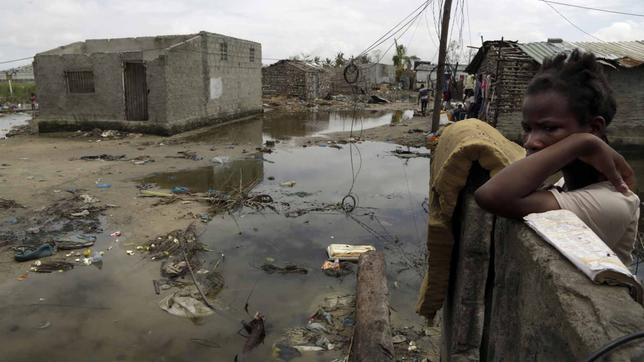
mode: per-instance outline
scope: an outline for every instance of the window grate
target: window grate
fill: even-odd
[[[92,71],[66,71],[65,76],[67,84],[67,88],[69,93],[95,93],[94,80],[94,76]]]
[[[252,46],[249,50],[249,60],[250,62],[254,62],[255,60],[255,48],[253,47]]]
[[[228,49],[227,44],[226,42],[222,42],[221,44],[220,42],[220,60],[228,61]]]

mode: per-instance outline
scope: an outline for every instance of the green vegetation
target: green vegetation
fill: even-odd
[[[396,42],[396,54],[392,58],[392,60],[396,70],[396,80],[399,81],[402,74],[405,70],[412,69],[414,61],[421,59],[413,55],[407,55],[407,48],[403,45],[398,45]]]
[[[11,96],[8,82],[2,81],[0,84],[0,103],[29,103],[30,99],[31,93],[36,91],[35,83],[31,82],[12,82],[13,96]]]

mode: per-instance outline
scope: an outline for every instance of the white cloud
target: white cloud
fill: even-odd
[[[422,0],[318,0],[314,2],[295,0],[248,0],[244,1],[212,0],[30,0],[24,1],[0,0],[0,61],[25,57],[72,42],[92,38],[108,38],[168,34],[189,33],[205,30],[261,42],[264,58],[282,58],[303,53],[333,58],[338,51],[347,55],[359,53],[420,4]],[[463,42],[465,52],[469,51],[467,45],[479,46],[481,35],[487,40],[504,38],[508,40],[531,41],[545,41],[547,37],[561,38],[571,41],[593,40],[569,24],[544,3],[534,0],[465,0],[466,7],[453,9],[452,38]],[[628,40],[644,38],[644,24],[635,22],[625,16],[557,6],[558,10],[581,28],[605,40]],[[423,15],[398,42],[409,48],[409,53],[435,62],[437,43],[434,20],[439,12],[439,1],[435,0],[426,12],[427,24]],[[607,6],[604,0],[587,0],[584,5],[640,13],[644,13],[644,0],[611,0]],[[378,48],[384,51],[394,40],[389,40]],[[382,61],[391,62],[391,50]]]
[[[644,40],[644,22],[638,23],[631,21],[626,21],[624,22],[616,22],[606,27],[604,27],[595,32],[593,35],[604,41],[617,41],[640,40]]]

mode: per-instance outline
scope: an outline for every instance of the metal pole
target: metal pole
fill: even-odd
[[[442,95],[442,90],[444,82],[444,75],[446,52],[450,14],[451,10],[452,0],[445,0],[443,11],[440,42],[439,49],[439,55],[437,71],[437,77],[434,101],[434,106],[432,118],[432,123],[431,132],[437,132],[439,125]]]

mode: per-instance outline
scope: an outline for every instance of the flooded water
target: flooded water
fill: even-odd
[[[0,139],[5,138],[7,133],[14,127],[27,124],[29,120],[33,117],[27,113],[11,113],[9,114],[0,114]]]
[[[413,117],[413,110],[406,111],[359,113],[356,117],[350,111],[334,112],[297,113],[286,116],[278,113],[268,113],[264,115],[263,136],[264,140],[271,139],[277,139],[284,140],[293,137],[300,137],[318,135],[322,135],[330,133],[373,128],[385,125],[400,123]]]
[[[273,154],[257,155],[191,171],[152,175],[144,180],[165,188],[180,184],[198,191],[235,189],[241,183],[257,192],[271,195],[277,203],[279,214],[269,210],[259,212],[248,209],[217,216],[208,223],[200,239],[213,252],[205,254],[206,264],[211,266],[224,254],[225,260],[218,269],[223,275],[225,285],[216,302],[223,311],[195,322],[168,314],[157,305],[167,291],[156,296],[151,281],[159,278],[160,263],[125,254],[125,249],[133,249],[145,240],[128,240],[127,229],[117,244],[108,234],[113,231],[109,224],[105,225],[106,233],[98,236],[95,250],[106,250],[110,244],[115,247],[105,254],[102,268],[80,267],[64,273],[42,274],[31,273],[24,282],[9,278],[0,282],[0,329],[3,333],[1,360],[16,361],[53,360],[80,361],[193,361],[197,360],[232,361],[246,340],[237,334],[242,319],[250,319],[242,309],[250,291],[249,312],[261,311],[266,317],[267,338],[246,361],[270,361],[271,346],[288,328],[302,327],[325,296],[353,294],[355,290],[355,273],[340,279],[324,275],[319,266],[327,259],[326,248],[331,243],[370,244],[385,252],[393,320],[400,325],[418,321],[414,308],[423,270],[427,217],[422,204],[428,192],[429,161],[424,158],[402,160],[390,154],[397,146],[384,143],[366,142],[338,149],[314,146],[301,148],[280,143]],[[283,208],[287,202],[291,209],[307,209],[340,202],[350,190],[358,200],[358,207],[350,215],[340,211],[312,212],[296,217],[286,217]],[[280,266],[295,264],[308,270],[306,275],[267,274],[259,268],[264,262]],[[262,131],[274,137],[294,136],[295,131],[277,131],[276,122]],[[328,361],[340,355],[330,351],[300,359]],[[213,341],[220,347],[214,348],[195,343],[193,339]],[[280,187],[283,181],[295,181],[294,187]],[[323,132],[333,127],[315,127],[314,132]]]

